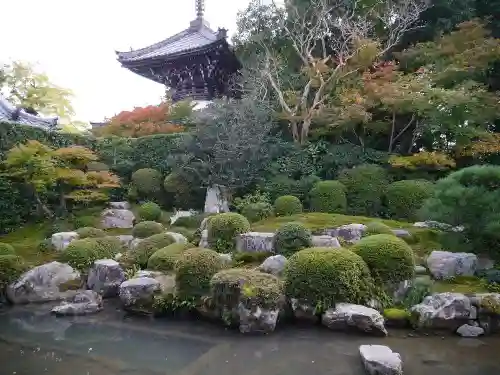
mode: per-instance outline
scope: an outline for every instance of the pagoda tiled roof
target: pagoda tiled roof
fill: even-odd
[[[48,130],[56,127],[58,122],[58,117],[47,118],[43,118],[26,112],[24,109],[16,107],[9,102],[5,97],[0,94],[0,122],[4,122],[25,125],[42,128]]]
[[[203,50],[212,45],[216,44],[226,38],[221,38],[219,33],[212,30],[206,22],[202,19],[198,19],[190,23],[190,27],[162,41],[147,47],[127,52],[117,52],[118,60],[123,63],[130,63],[139,62],[145,60],[174,57],[187,54],[193,53],[199,50]]]

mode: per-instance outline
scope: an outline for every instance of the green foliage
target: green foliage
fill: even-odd
[[[241,214],[247,218],[251,222],[255,222],[271,217],[273,213],[273,208],[271,204],[266,202],[260,202],[258,203],[252,203],[247,205],[241,210]]]
[[[233,255],[233,260],[235,264],[250,264],[261,263],[270,256],[274,255],[272,254],[274,253],[266,252],[238,252]]]
[[[317,306],[320,312],[334,306],[338,302],[361,303],[370,298],[368,294],[368,285],[371,281],[369,270],[362,258],[356,254],[346,249],[310,248],[299,251],[289,258],[285,271],[285,293],[288,298],[298,299],[300,303],[306,303],[313,306]]]
[[[16,253],[14,247],[9,244],[0,242],[0,256],[7,255],[16,255]]]
[[[345,212],[347,204],[346,189],[344,185],[337,181],[320,181],[314,185],[309,194],[310,211],[332,213],[341,213]]]
[[[281,196],[287,195],[291,195],[295,196],[301,200],[305,201],[309,192],[315,184],[321,180],[318,176],[312,175],[304,176],[297,180],[281,175],[266,180],[262,185],[262,189],[268,194],[271,200],[275,200]]]
[[[162,233],[164,230],[163,224],[152,221],[144,221],[135,225],[132,230],[132,235],[137,238],[145,238],[149,237],[153,235]]]
[[[135,264],[143,268],[147,266],[149,258],[158,250],[168,246],[175,243],[175,239],[170,235],[166,233],[162,233],[160,234],[155,234],[149,237],[144,239],[134,248],[129,251],[130,254]]]
[[[222,253],[228,253],[233,251],[235,247],[235,240],[237,235],[248,232],[250,229],[250,225],[247,219],[243,216],[237,213],[222,213],[211,217],[208,223],[208,241],[210,248]]]
[[[73,222],[72,220],[75,229],[77,229],[87,227],[95,227],[98,222],[98,218],[95,217],[97,216],[90,216],[85,215],[87,216],[75,216]]]
[[[298,251],[312,246],[312,232],[299,223],[295,223],[291,222],[283,225],[277,230],[273,240],[273,252],[286,256],[290,256]]]
[[[184,217],[180,217],[175,221],[173,225],[180,227],[195,229],[199,228],[204,218],[208,217],[210,215],[204,214],[198,214]]]
[[[0,232],[1,234],[17,228],[28,219],[36,217],[36,213],[33,209],[34,202],[32,196],[29,192],[25,192],[20,185],[0,176]],[[2,125],[0,122],[0,147],[2,142],[1,135]],[[0,150],[0,158],[1,156],[1,148]]]
[[[200,186],[200,182],[193,176],[189,174],[178,172],[172,172],[165,177],[163,184],[165,192],[170,195],[169,199],[172,206],[178,208],[188,208],[186,207],[194,208],[202,206],[205,192],[203,189],[197,187]]]
[[[109,168],[105,163],[94,161],[87,163],[87,170],[90,171],[94,171],[98,172],[103,171],[108,171],[109,169]]]
[[[37,251],[41,254],[49,254],[55,251],[55,247],[53,246],[51,238],[47,238],[39,242],[37,246]]]
[[[376,165],[365,164],[351,169],[341,171],[339,175],[338,180],[346,187],[347,203],[347,209],[348,213],[355,215],[378,216],[382,207],[382,198],[388,184],[388,176],[384,169]]]
[[[445,178],[438,181],[435,186],[434,195],[426,201],[421,213],[422,217],[428,220],[434,220],[455,226],[462,225],[464,230],[459,233],[453,232],[448,235],[457,239],[454,250],[476,251],[482,253],[489,253],[492,257],[499,258],[500,238],[500,167],[490,165],[468,167],[452,173]]]
[[[153,202],[146,202],[140,206],[139,211],[138,209],[139,218],[144,221],[155,221],[160,220],[162,215],[162,211],[159,205]]]
[[[177,261],[182,253],[187,250],[194,246],[191,244],[173,243],[169,245],[154,252],[149,259],[147,263],[147,268],[153,270],[166,272],[167,271],[172,271],[174,268]]]
[[[407,310],[403,309],[393,308],[387,308],[389,309],[384,309],[383,314],[384,318],[392,320],[407,320],[409,319],[411,315],[410,314]]]
[[[0,255],[0,295],[4,288],[12,282],[16,280],[23,272],[27,270],[27,267],[23,259],[19,256],[10,254],[12,255]]]
[[[178,297],[182,299],[188,299],[193,298],[197,299],[210,294],[210,281],[215,274],[223,268],[223,263],[219,254],[213,250],[196,248],[184,252],[180,257],[175,265],[177,292]]]
[[[78,233],[80,239],[82,239],[90,237],[94,238],[101,237],[105,237],[106,233],[101,229],[90,227],[84,227],[77,229],[76,233]]]
[[[113,259],[115,255],[123,249],[121,242],[115,237],[107,236],[109,237],[91,238],[79,239],[71,242],[66,249],[64,249],[60,255],[60,260],[68,264],[81,272],[86,273],[93,264],[95,260],[104,259]]]
[[[154,198],[161,192],[162,188],[162,176],[160,172],[154,169],[150,168],[143,168],[135,171],[132,175],[132,181],[140,196],[145,197],[149,197]]]
[[[303,208],[302,204],[298,198],[294,196],[290,195],[286,195],[277,198],[274,203],[274,211],[277,216],[288,216],[301,213]]]
[[[391,228],[387,225],[381,222],[377,221],[374,221],[369,223],[365,226],[367,227],[364,236],[369,236],[379,234],[388,234],[392,235],[393,233]]]
[[[123,245],[117,237],[113,236],[106,236],[104,237],[93,238],[94,246],[99,256],[99,259],[113,259],[116,255],[124,250]]]
[[[366,263],[373,277],[384,285],[387,283],[398,283],[405,280],[409,280],[413,279],[415,266],[413,250],[404,241],[392,235],[384,234],[378,234],[363,238],[354,245],[351,250],[360,256]]]
[[[412,221],[416,220],[418,211],[427,199],[432,196],[434,188],[434,184],[431,182],[423,180],[405,180],[392,183],[387,189],[386,196],[386,203],[390,216],[398,219],[402,219]]]

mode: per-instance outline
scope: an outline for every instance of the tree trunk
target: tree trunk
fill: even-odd
[[[48,207],[44,204],[40,198],[40,197],[36,191],[34,194],[34,196],[35,200],[38,206],[46,216],[48,218],[52,218],[53,216],[53,214]]]
[[[300,131],[300,144],[304,144],[307,143],[308,139],[308,135],[311,124],[311,119],[306,118],[302,123],[302,125]]]

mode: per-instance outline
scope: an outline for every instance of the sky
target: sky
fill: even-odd
[[[116,59],[115,51],[127,51],[148,46],[185,29],[196,16],[195,0],[1,0],[2,22],[3,35],[0,39],[0,62],[19,60],[37,63],[40,70],[46,73],[54,84],[71,89],[75,95],[73,102],[76,112],[75,119],[82,121],[101,121],[123,110],[130,110],[137,106],[157,104],[164,93],[164,87],[137,75],[120,66]],[[215,31],[219,26],[228,29],[230,37],[235,33],[237,12],[246,8],[250,0],[205,0],[205,18]]]

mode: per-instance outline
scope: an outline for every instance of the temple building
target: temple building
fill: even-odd
[[[25,125],[42,128],[46,130],[52,130],[57,128],[58,124],[58,117],[46,118],[40,117],[37,113],[32,110],[26,109],[12,105],[7,99],[0,94],[0,122],[4,122]]]
[[[162,41],[147,47],[127,52],[116,52],[118,60],[122,66],[137,74],[154,81],[163,84],[167,87],[167,94],[174,102],[188,98],[199,101],[208,101],[215,98],[228,97],[239,97],[240,93],[237,87],[236,81],[241,65],[227,41],[227,30],[221,29],[214,31],[204,19],[204,0],[196,0],[197,17],[190,24],[188,28]]]

